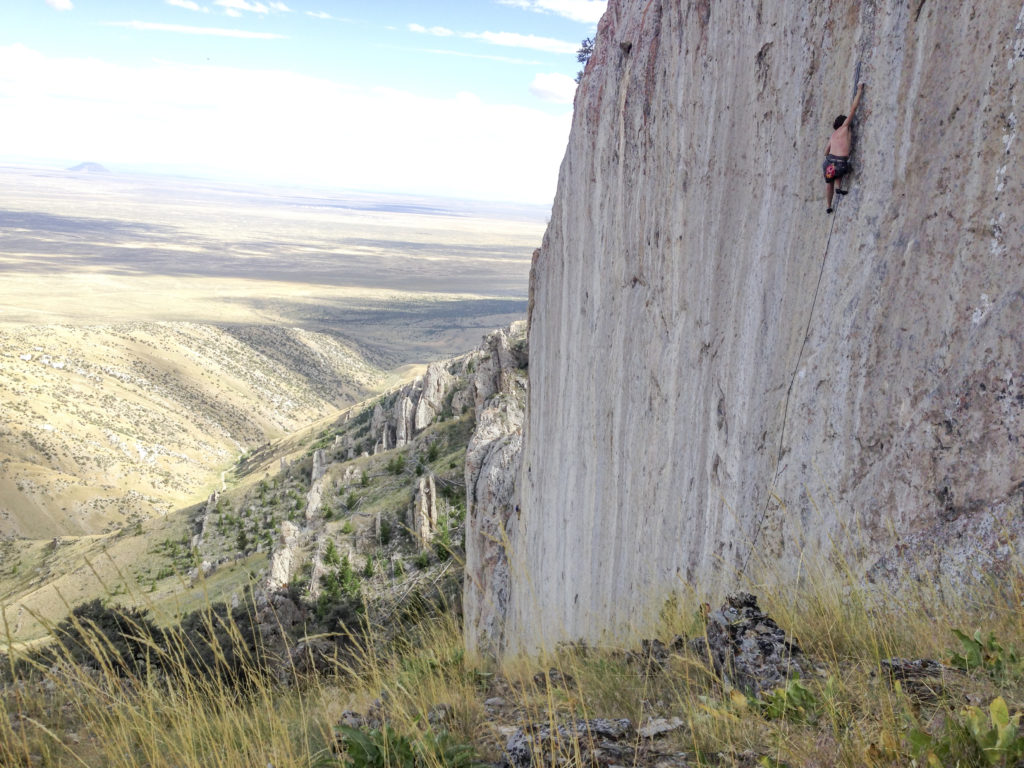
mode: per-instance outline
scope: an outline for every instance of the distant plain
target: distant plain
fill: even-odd
[[[428,362],[476,347],[484,333],[524,316],[531,253],[541,242],[547,211],[540,207],[370,194],[256,188],[174,178],[0,167],[0,528],[0,535],[39,537],[98,533],[193,502],[218,485],[220,473],[240,452],[304,426],[390,386]]]
[[[385,342],[389,334],[368,326],[402,327],[402,342],[394,347],[396,358],[406,361],[435,350],[452,352],[476,343],[479,330],[494,327],[489,318],[522,315],[525,305],[530,253],[540,243],[547,211],[543,207],[369,194],[348,194],[239,187],[194,180],[0,167],[0,322],[35,323],[155,320],[213,323],[294,323],[309,329],[344,333],[360,343],[362,335]],[[471,332],[462,342],[456,339],[460,328]]]

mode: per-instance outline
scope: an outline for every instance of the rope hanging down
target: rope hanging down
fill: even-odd
[[[813,318],[835,222],[839,211],[841,196],[836,200],[821,265],[802,342],[786,394],[783,411],[782,425],[777,452],[773,479],[767,490],[765,502],[759,517],[746,555],[739,571],[740,575],[744,575],[762,529],[776,484],[781,473],[780,467],[788,418],[788,412],[791,395],[809,336],[811,324]],[[860,81],[861,63],[859,59],[855,65],[853,92],[856,96],[857,86]]]
[[[775,463],[776,467],[772,482],[767,491],[765,503],[759,518],[746,556],[740,570],[740,575],[744,575],[749,561],[764,523],[775,486],[781,473],[780,466],[783,449],[791,395],[809,336],[828,252],[836,218],[838,215],[840,198],[835,204],[835,211],[831,217],[831,222],[817,281],[815,288],[802,342],[786,394],[783,411],[782,425]]]

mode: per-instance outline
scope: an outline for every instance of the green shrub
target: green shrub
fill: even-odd
[[[772,720],[784,720],[796,723],[814,723],[818,717],[819,703],[815,695],[795,678],[789,681],[785,688],[780,688],[764,694],[759,703],[760,711],[765,718]]]
[[[333,566],[338,566],[341,562],[341,557],[337,550],[335,543],[333,539],[329,539],[325,548],[323,560],[326,565]]]
[[[452,554],[452,544],[449,526],[447,522],[440,526],[437,534],[432,542],[434,551],[439,561],[443,562],[449,559]]]
[[[154,651],[165,643],[165,634],[150,618],[148,610],[104,604],[99,598],[73,608],[69,616],[57,624],[53,632],[55,646],[43,650],[35,660],[53,664],[58,657],[95,670],[108,669],[118,675],[141,675],[155,664]]]
[[[431,730],[414,739],[399,733],[387,725],[380,729],[361,729],[344,726],[337,726],[338,741],[343,750],[345,763],[353,768],[436,768],[441,765],[450,768],[475,768],[485,765],[478,760],[473,746],[457,742],[444,730],[435,735]]]
[[[942,730],[935,736],[913,721],[906,735],[915,764],[938,768],[946,766],[1014,766],[1024,759],[1024,739],[1019,735],[1020,713],[1010,716],[1005,700],[997,696],[990,704],[988,713],[975,706],[966,706],[958,716],[951,714],[944,720]]]

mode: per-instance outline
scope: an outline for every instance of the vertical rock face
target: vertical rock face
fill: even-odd
[[[415,493],[411,514],[410,527],[421,547],[426,547],[432,540],[437,527],[436,486],[434,476],[430,475],[419,479],[417,489]]]
[[[429,426],[443,409],[445,397],[453,382],[453,376],[439,363],[430,363],[423,379],[423,384],[419,399],[416,405],[414,421],[414,428],[417,432]]]
[[[838,554],[865,576],[897,571],[919,554],[946,575],[968,578],[1021,546],[1021,488],[1024,481],[1024,233],[1024,140],[1024,8],[1019,0],[986,0],[964,5],[876,0],[852,4],[807,0],[731,4],[692,0],[610,0],[576,99],[574,121],[548,231],[531,277],[530,393],[509,581],[497,632],[510,649],[642,632],[667,592],[693,586],[710,597],[730,589],[737,571],[772,562],[776,578],[794,578],[800,559]],[[828,216],[819,167],[834,115],[848,111],[857,64],[867,87],[857,121],[850,192]],[[487,637],[478,618],[470,645]]]
[[[272,554],[269,572],[265,586],[268,592],[272,592],[283,588],[289,583],[295,565],[296,551],[298,546],[299,528],[289,521],[281,521],[279,538]]]
[[[219,498],[219,492],[213,492],[209,497],[197,522],[196,530],[191,539],[191,547],[194,549],[201,547],[206,537],[208,527],[211,516],[216,509]]]
[[[324,478],[328,464],[326,453],[323,449],[317,449],[313,455],[313,464],[311,472],[311,481],[310,488],[307,494],[305,516],[307,523],[313,522],[319,517],[322,504]]]
[[[387,450],[394,447],[390,437],[392,431],[386,414],[382,406],[378,403],[375,407],[371,419],[371,424],[370,428],[371,434],[375,436],[379,435],[381,439],[374,445],[374,454]]]
[[[510,391],[510,382],[518,370],[526,366],[525,322],[519,321],[510,325],[508,329],[497,329],[486,336],[474,373],[473,382],[474,403],[478,420],[487,402],[495,393]]]
[[[402,395],[397,400],[395,406],[394,416],[396,424],[396,432],[395,447],[403,447],[410,441],[415,433],[414,419],[415,411],[415,406],[412,397],[408,395]]]
[[[505,624],[511,588],[509,554],[515,533],[516,481],[519,474],[522,450],[523,398],[507,396],[494,398],[482,412],[467,450],[465,468],[467,492],[466,577],[464,588],[464,611],[467,645],[471,652],[490,655],[502,653],[506,647]]]
[[[324,560],[328,549],[330,538],[326,535],[319,535],[316,540],[316,544],[313,555],[311,559],[311,564],[309,584],[309,597],[314,601],[318,599],[320,595],[322,586],[321,579],[328,571],[328,567]]]
[[[527,386],[525,348],[525,325],[517,322],[506,331],[497,331],[487,336],[477,365],[474,389],[478,400],[486,393],[488,399],[479,401],[475,431],[467,447],[465,466],[467,501],[466,558],[464,592],[464,623],[468,648],[473,652],[491,654],[502,653],[506,644],[504,632],[511,587],[509,557],[515,532],[516,484],[520,467]]]

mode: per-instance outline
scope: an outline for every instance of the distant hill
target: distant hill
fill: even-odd
[[[110,171],[99,163],[91,162],[84,162],[66,169],[73,172],[96,173],[110,173]]]

